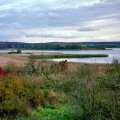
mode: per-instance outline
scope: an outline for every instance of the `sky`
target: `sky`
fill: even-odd
[[[6,42],[4,41],[13,42],[11,41],[21,42],[29,42],[33,43],[50,42],[86,42],[90,41],[94,42],[99,41],[120,41],[120,0],[0,0],[0,41]]]

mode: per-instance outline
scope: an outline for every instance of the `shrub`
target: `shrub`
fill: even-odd
[[[41,58],[42,59],[38,60],[35,58],[38,56],[33,55],[29,56],[29,61],[27,65],[26,65],[24,69],[24,73],[29,74],[44,75],[46,76],[50,74],[55,74],[67,72],[68,68],[68,64],[67,60],[59,62],[60,63],[51,62],[47,60],[42,58],[42,54],[41,57]]]
[[[70,107],[66,106],[61,106],[53,109],[49,108],[38,108],[37,113],[38,111],[38,116],[40,120],[75,120],[73,119],[77,118],[76,113],[76,111],[72,110]]]
[[[68,68],[68,63],[66,59],[65,61],[63,61],[59,62],[59,71],[62,72],[66,72]]]
[[[34,57],[34,55],[32,55],[29,57],[29,61],[27,65],[29,68],[29,72],[32,73],[36,73],[37,72],[36,67],[36,61]]]
[[[9,114],[12,114],[10,113],[15,114],[20,112],[21,113],[24,108],[25,103],[24,102],[23,96],[24,96],[25,89],[23,83],[20,79],[15,77],[13,80],[13,78],[1,80],[0,83],[0,114],[4,115],[5,114],[11,115]]]
[[[15,63],[11,62],[9,63],[5,66],[3,67],[4,71],[12,75],[17,75],[19,72],[21,68],[22,67],[18,67]]]
[[[45,107],[50,105],[54,105],[57,97],[56,93],[54,91],[44,90],[43,88],[43,90],[37,87],[37,84],[34,84],[34,82],[30,82],[30,80],[24,80],[23,78],[16,76],[11,76],[5,79],[1,79],[0,82],[0,116],[4,116],[5,115],[9,116],[22,115],[22,114],[27,115],[32,111],[30,110],[39,106],[41,106]]]
[[[4,77],[8,77],[8,73],[6,72],[0,67],[0,76]]]
[[[21,54],[23,52],[19,49],[17,49],[17,53]]]
[[[120,86],[119,69],[119,63],[115,63],[106,67],[108,69],[112,69],[110,71],[108,70],[106,73],[106,70],[104,70],[104,74],[99,74],[99,65],[98,67],[95,65],[86,65],[81,67],[80,70],[71,73],[66,73],[64,76],[63,73],[61,79],[59,76],[59,81],[60,81],[58,86],[59,90],[60,90],[65,93],[68,98],[68,100],[71,104],[73,106],[78,106],[78,111],[83,111],[78,115],[77,119],[76,117],[73,119],[80,120],[108,120],[115,119],[113,120],[119,119],[119,112],[117,111],[120,111],[120,96],[119,92],[120,90]],[[105,67],[107,66],[104,66],[104,69]],[[95,71],[94,72],[94,73],[91,72]]]

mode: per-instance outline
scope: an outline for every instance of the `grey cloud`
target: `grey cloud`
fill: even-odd
[[[40,4],[39,0],[31,6],[26,7],[26,9],[17,10],[13,8],[12,8],[9,10],[1,10],[0,13],[0,23],[0,29],[2,30],[6,29],[7,30],[13,30],[13,29],[17,31],[20,29],[21,30],[25,28],[27,29],[32,28],[52,28],[63,27],[64,30],[64,27],[78,27],[77,31],[84,31],[82,32],[89,31],[95,31],[99,29],[100,28],[95,28],[89,27],[89,22],[96,20],[103,19],[107,19],[116,18],[119,22],[120,16],[120,8],[119,6],[120,0],[101,0],[101,2],[99,3],[94,4],[90,6],[71,7],[58,9],[53,9],[55,8],[45,4]],[[74,38],[76,37],[74,36],[57,36],[49,34],[45,35],[31,35],[26,34],[25,36],[28,37],[35,37],[54,38]],[[13,2],[17,0],[0,0],[0,5],[12,3]],[[59,1],[58,4],[61,3],[64,5],[67,4],[71,5],[71,3],[73,3],[71,0],[61,0],[63,1]],[[74,3],[80,3],[80,1],[78,0],[74,0]],[[1,34],[0,38],[4,38],[7,39]],[[77,39],[79,37],[77,36],[76,36]],[[22,33],[21,33],[21,34],[25,35]]]
[[[91,27],[82,27],[80,28],[76,31],[85,32],[96,31],[96,29]]]
[[[12,29],[6,30],[7,29],[1,30],[0,28],[0,41],[12,41],[18,38],[23,38],[24,36],[20,33],[22,32],[16,31],[16,29]]]
[[[104,2],[106,3],[96,4],[92,6],[82,7],[77,8],[59,9],[61,10],[53,9],[47,9],[43,11],[42,12],[40,8],[39,10],[39,7],[34,6],[24,11],[20,11],[20,12],[13,10],[8,11],[4,11],[4,12],[9,15],[4,17],[5,18],[0,18],[0,22],[2,23],[11,24],[17,21],[19,24],[28,27],[61,27],[70,26],[81,25],[85,23],[83,22],[94,20],[98,17],[110,14],[114,14],[120,12],[119,4],[116,4],[116,2],[113,4],[108,4],[108,2]],[[118,17],[117,15],[116,17]]]
[[[31,34],[23,33],[25,37],[29,37],[36,38],[34,37],[43,38],[59,38],[63,39],[61,38],[68,39],[75,38],[79,38],[81,36],[72,36],[74,35],[71,36],[61,35],[47,34],[48,33],[40,34]]]

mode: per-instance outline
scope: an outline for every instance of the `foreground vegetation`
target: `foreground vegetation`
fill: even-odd
[[[58,63],[46,61],[47,60],[42,59],[38,61],[32,56],[29,60],[28,64],[23,67],[18,67],[14,64],[9,64],[2,68],[0,75],[0,119],[6,120],[10,119],[25,120],[119,120],[120,118],[120,65],[116,60],[112,65],[107,64],[103,65],[97,64],[92,65],[86,64],[68,63],[67,61],[63,61]]]

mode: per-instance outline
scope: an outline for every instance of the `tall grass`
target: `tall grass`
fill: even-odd
[[[119,120],[120,118],[120,86],[120,64],[116,61],[112,64],[98,65],[100,64],[90,64],[92,65],[87,64],[69,63],[67,61],[63,61],[58,63],[47,61],[43,59],[41,60],[36,60],[32,55],[29,62],[26,66],[20,68],[14,65],[11,66],[9,65],[2,69],[9,73],[7,78],[0,77],[0,117],[3,118],[23,120],[25,119],[32,120],[48,120],[46,119],[53,120]]]

